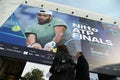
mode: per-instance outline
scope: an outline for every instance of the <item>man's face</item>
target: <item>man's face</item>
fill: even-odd
[[[49,22],[50,22],[50,21],[52,18],[52,16],[48,14],[38,14],[38,18],[39,24],[45,24]]]

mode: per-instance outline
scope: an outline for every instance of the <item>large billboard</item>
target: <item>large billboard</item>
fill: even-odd
[[[120,64],[119,62],[120,62],[119,56],[120,56],[119,52],[120,44],[119,46],[120,42],[119,43],[120,35],[120,30],[118,26],[112,24],[100,22],[99,21],[95,21],[87,19],[80,18],[80,24],[76,25],[77,31],[77,32],[81,31],[79,35],[79,39],[81,40],[81,46],[83,53],[85,53],[87,59],[89,63],[90,67],[91,70],[99,73],[110,74],[117,74],[115,75],[119,76],[119,70],[120,70],[118,65]]]
[[[53,51],[54,52],[56,52],[56,50],[55,46],[62,44],[65,44],[67,47],[74,60],[76,61],[76,51],[82,51],[84,54],[89,64],[91,73],[92,72],[101,73],[119,76],[120,72],[119,66],[120,62],[119,55],[120,57],[119,51],[120,45],[119,40],[120,38],[119,29],[117,25],[110,24],[92,20],[80,17],[67,14],[61,13],[57,11],[51,11],[44,9],[27,5],[21,4],[0,28],[0,55],[3,56],[11,57],[39,63],[51,65],[54,55]],[[50,15],[51,16],[45,15],[41,15],[42,11],[44,14],[44,12]],[[49,49],[48,50],[48,46],[46,49],[46,45],[49,45],[53,47]],[[65,27],[61,30],[56,29],[61,27],[63,26]],[[47,17],[47,19],[41,18],[38,16]],[[58,33],[63,30],[64,34],[60,34]],[[37,47],[33,46],[35,45],[39,45]],[[30,37],[29,34],[33,34]],[[35,39],[32,40],[31,37]],[[29,46],[29,43],[33,43],[31,44]],[[60,36],[62,35],[62,37],[57,37]],[[57,34],[55,33],[58,32]]]

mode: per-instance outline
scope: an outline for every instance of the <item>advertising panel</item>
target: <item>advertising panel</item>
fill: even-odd
[[[56,49],[51,49],[46,47],[47,45],[51,45],[51,47],[58,46],[56,45],[64,44],[68,45],[69,41],[70,43],[72,38],[70,29],[71,30],[69,26],[74,21],[78,22],[80,18],[72,16],[57,12],[45,10],[45,9],[36,8],[36,7],[29,6],[22,4],[24,5],[20,5],[8,19],[1,27],[0,30],[1,53],[5,53],[0,55],[18,58],[38,62],[47,64],[51,64],[52,58],[54,54],[50,53],[53,52],[50,50],[56,51]],[[54,27],[55,29],[57,25],[59,27],[63,26],[65,30],[64,35],[63,33],[59,35],[63,35],[62,36],[59,40],[59,37],[55,36],[57,35],[60,36],[56,33],[57,34],[53,34],[57,31],[54,31]],[[46,18],[49,18],[45,21],[42,19],[39,20],[44,21],[44,23],[40,22],[42,23],[39,22],[38,17],[39,17],[41,12],[39,11],[46,11],[47,14],[52,15]],[[32,39],[34,39],[35,38],[30,39],[28,38],[29,36],[29,34],[35,34],[36,38],[35,42],[31,42]],[[56,40],[56,44],[54,41],[52,40]],[[40,58],[41,60],[36,60]],[[14,54],[14,55],[13,57],[12,54],[13,56],[13,52]],[[16,54],[14,53],[18,53],[19,54]],[[44,15],[42,16],[47,16],[45,15]],[[48,21],[52,20],[51,21],[51,22]],[[61,38],[62,41],[60,41]],[[19,56],[15,56],[16,55],[18,55]],[[36,49],[31,49],[34,48]],[[59,31],[57,32],[59,33]],[[35,56],[35,60],[34,58]],[[51,18],[52,17],[54,18]],[[36,44],[33,44],[34,43]],[[15,47],[12,47],[13,46]]]
[[[95,21],[87,19],[80,18],[80,24],[75,25],[76,27],[77,34],[79,34],[79,38],[81,41],[81,47],[83,54],[84,52],[89,63],[90,69],[96,72],[104,73],[107,74],[114,74],[114,70],[119,77],[119,66],[118,66],[120,63],[119,64],[120,59],[117,57],[120,56],[119,52],[120,42],[119,44],[120,34],[119,35],[120,31],[120,30],[118,26],[111,24],[101,22],[97,21]]]
[[[0,54],[1,56],[5,56],[22,59],[28,61],[51,65],[54,55],[53,51],[54,52],[56,52],[56,46],[58,45],[65,44],[67,47],[74,60],[76,61],[76,52],[81,50],[84,54],[88,62],[90,67],[90,71],[99,73],[103,73],[113,75],[118,75],[120,74],[119,63],[120,62],[119,55],[120,57],[119,51],[120,45],[119,41],[120,37],[119,30],[118,26],[111,24],[92,20],[80,17],[62,13],[56,11],[52,11],[36,7],[30,6],[23,4],[21,4],[0,28]],[[46,15],[42,14],[46,12]]]

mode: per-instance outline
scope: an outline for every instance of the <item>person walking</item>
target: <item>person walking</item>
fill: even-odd
[[[59,45],[61,46],[57,46],[57,52],[53,61],[53,65],[52,63],[50,70],[48,71],[53,74],[52,75],[49,79],[50,80],[74,80],[74,77],[75,73],[74,75],[75,69],[75,65],[74,61],[73,61],[71,56],[70,56],[66,46],[64,45]]]
[[[84,56],[82,52],[77,52],[76,57],[77,58],[76,71],[75,80],[90,80],[89,73],[89,66],[87,61]]]

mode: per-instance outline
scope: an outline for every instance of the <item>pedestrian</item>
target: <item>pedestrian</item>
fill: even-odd
[[[75,80],[90,80],[89,73],[89,66],[87,61],[82,52],[77,52],[76,56],[77,60],[76,71]]]
[[[59,45],[61,46],[57,46],[57,53],[55,55],[55,59],[54,57],[53,64],[52,63],[51,67],[49,72],[53,75],[48,79],[51,80],[74,80],[74,77],[75,73],[74,75],[75,71],[75,65],[74,61],[73,61],[71,56],[70,56],[66,46],[64,45]]]

